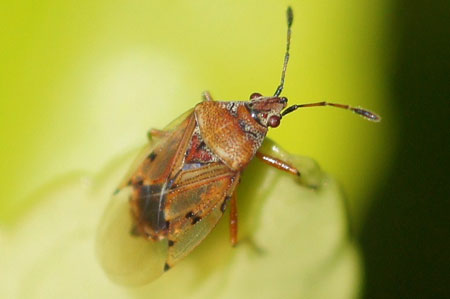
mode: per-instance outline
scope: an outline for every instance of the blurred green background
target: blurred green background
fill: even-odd
[[[285,118],[280,127],[268,135],[291,152],[312,157],[341,182],[348,197],[353,227],[362,244],[365,267],[364,297],[369,298],[392,298],[448,295],[448,251],[439,246],[440,234],[448,232],[448,190],[445,170],[448,139],[441,133],[448,131],[449,57],[447,2],[423,4],[418,1],[389,0],[371,1],[342,0],[326,1],[268,1],[126,1],[28,1],[2,2],[0,8],[0,154],[3,158],[0,164],[0,221],[7,226],[32,204],[25,197],[41,185],[68,172],[80,169],[96,173],[111,159],[144,142],[146,130],[152,127],[161,128],[177,116],[200,101],[200,92],[208,89],[216,100],[246,100],[253,91],[271,95],[278,84],[285,45],[285,11],[288,4],[293,6],[295,18],[293,28],[291,57],[284,94],[293,103],[328,100],[362,106],[378,112],[384,118],[380,124],[370,123],[343,111],[321,108],[299,111]]]

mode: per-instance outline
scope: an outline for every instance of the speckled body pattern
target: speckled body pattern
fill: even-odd
[[[240,174],[253,158],[261,145],[267,133],[267,118],[280,112],[286,105],[286,99],[260,96],[247,102],[219,102],[208,98],[183,115],[163,131],[153,130],[154,144],[148,147],[145,157],[118,190],[131,186],[130,203],[132,216],[134,220],[133,233],[156,242],[167,240],[168,252],[165,269],[169,268],[195,248],[215,226],[225,211],[228,202],[233,196],[239,181]]]
[[[257,152],[266,136],[269,127],[278,127],[282,116],[281,111],[287,106],[287,98],[278,96],[282,93],[287,63],[289,58],[290,30],[293,19],[292,8],[287,8],[287,46],[280,85],[272,97],[264,97],[258,93],[253,93],[247,102],[238,101],[226,102],[214,101],[208,92],[203,92],[203,101],[181,116],[163,131],[151,130],[150,138],[156,140],[144,150],[144,157],[137,167],[132,168],[130,174],[116,192],[121,192],[125,189],[131,190],[129,198],[134,226],[132,231],[135,235],[142,236],[154,242],[167,242],[168,250],[164,270],[168,270],[178,261],[194,249],[215,226],[230,202],[230,240],[234,246],[237,241],[237,199],[235,190],[238,184],[241,173],[255,155],[270,165],[283,170],[289,169],[291,173],[300,174],[297,170],[281,161]]]
[[[293,20],[292,8],[287,8],[287,21],[288,25],[286,51],[280,83],[273,96],[265,97],[258,93],[251,94],[249,101],[234,101],[228,102],[214,101],[208,92],[203,93],[203,101],[177,119],[162,131],[154,129],[150,131],[151,142],[146,148],[139,160],[117,192],[128,190],[132,216],[134,224],[132,233],[154,242],[166,242],[168,250],[165,263],[160,270],[167,270],[194,249],[208,234],[215,226],[225,211],[229,202],[230,210],[230,239],[233,246],[237,243],[237,207],[236,190],[241,173],[255,156],[271,166],[296,176],[300,175],[299,170],[286,162],[259,151],[269,127],[278,127],[282,117],[302,107],[329,106],[350,110],[373,121],[379,121],[379,116],[367,110],[335,103],[321,102],[286,107],[288,99],[280,96],[283,89],[287,64],[289,59],[290,31]]]
[[[267,132],[267,128],[258,123],[251,115],[249,110],[244,102],[223,102],[207,101],[201,103],[196,106],[194,112],[201,135],[207,147],[219,157],[223,163],[231,169],[237,171],[241,171],[251,160],[262,143]]]

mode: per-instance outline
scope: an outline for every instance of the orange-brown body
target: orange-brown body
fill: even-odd
[[[196,106],[194,112],[201,135],[205,143],[219,158],[226,166],[235,171],[242,171],[245,166],[249,163],[262,143],[267,132],[267,127],[262,126],[252,117],[250,112],[246,107],[243,102],[223,102],[208,101],[200,103]]]
[[[340,104],[323,102],[291,106],[286,109],[287,99],[280,96],[284,85],[284,78],[289,57],[290,29],[293,19],[292,9],[288,8],[287,13],[288,28],[287,46],[280,85],[273,96],[265,97],[258,93],[253,93],[248,101],[219,102],[213,101],[209,93],[204,93],[204,100],[172,123],[164,131],[152,130],[151,135],[154,142],[147,147],[139,163],[119,188],[131,187],[130,204],[134,225],[133,232],[154,242],[167,241],[168,253],[164,270],[168,269],[195,248],[215,226],[230,201],[230,228],[232,245],[237,243],[237,217],[236,190],[241,173],[253,158],[257,157],[267,164],[294,175],[300,175],[299,171],[287,163],[258,151],[267,133],[269,127],[278,127],[282,117],[302,107],[329,106],[350,110],[370,120],[378,121],[379,117],[369,111]]]
[[[225,211],[227,204],[231,199],[233,243],[237,241],[237,219],[235,198],[234,194],[241,173],[253,158],[261,145],[268,131],[266,118],[278,113],[286,106],[286,98],[266,98],[259,95],[249,102],[215,102],[208,96],[206,100],[196,105],[194,109],[187,112],[168,128],[162,131],[153,130],[155,144],[149,147],[144,158],[122,186],[132,186],[132,192],[130,197],[131,211],[135,226],[132,232],[154,241],[167,239],[169,248],[166,264],[167,269],[187,254],[201,242],[216,224]]]

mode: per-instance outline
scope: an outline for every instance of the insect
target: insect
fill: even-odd
[[[151,129],[148,136],[154,141],[146,150],[144,157],[115,192],[119,193],[126,188],[131,189],[129,201],[133,225],[132,233],[155,244],[167,243],[167,256],[161,270],[167,271],[188,254],[210,233],[229,206],[230,212],[230,232],[231,244],[235,245],[238,240],[238,226],[236,188],[240,181],[241,174],[254,156],[269,165],[296,176],[300,176],[300,171],[286,162],[258,151],[269,129],[278,127],[283,117],[300,108],[319,106],[331,106],[352,111],[372,121],[377,121],[381,118],[367,110],[340,104],[324,102],[287,106],[288,98],[280,96],[283,90],[288,61],[293,13],[290,6],[287,10],[287,42],[280,82],[273,96],[264,96],[258,93],[251,94],[249,101],[214,101],[208,92],[203,92],[203,101],[177,119],[164,130]]]

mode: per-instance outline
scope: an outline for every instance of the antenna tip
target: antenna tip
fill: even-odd
[[[360,108],[354,108],[351,110],[357,114],[358,114],[367,119],[371,121],[377,122],[381,121],[381,117],[374,113],[368,110]]]
[[[288,27],[291,27],[293,22],[293,11],[291,6],[288,6],[287,11],[287,19]]]

